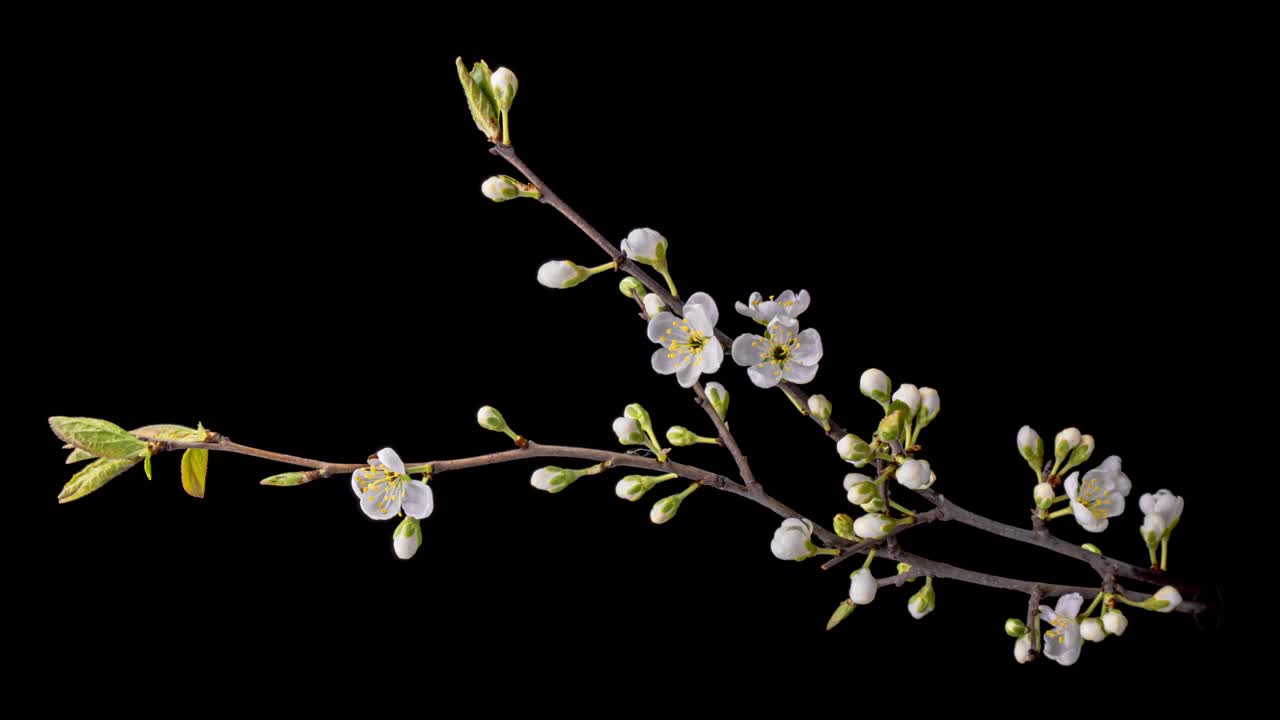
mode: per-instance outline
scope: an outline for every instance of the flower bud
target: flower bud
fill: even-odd
[[[479,425],[483,428],[497,432],[505,432],[508,428],[504,418],[499,411],[490,406],[483,406],[477,413],[477,420]]]
[[[1087,461],[1093,453],[1095,445],[1095,439],[1090,435],[1082,435],[1079,444],[1072,450],[1066,463],[1061,469],[1059,473],[1065,474],[1069,470]]]
[[[1107,633],[1119,636],[1123,635],[1127,628],[1128,622],[1127,618],[1119,609],[1110,609],[1103,613],[1102,618],[1102,623]]]
[[[891,442],[898,439],[904,432],[904,428],[907,417],[906,405],[896,400],[897,406],[891,404],[890,411],[880,422],[876,434],[883,442]]]
[[[644,477],[639,475],[629,475],[618,481],[615,488],[615,492],[618,497],[625,500],[633,501],[637,500],[645,494],[650,488],[646,485]]]
[[[1101,556],[1103,553],[1097,545],[1090,543],[1081,544],[1081,548],[1085,550]]]
[[[1182,598],[1179,591],[1175,588],[1171,586],[1165,586],[1156,592],[1152,599],[1158,603],[1164,603],[1163,606],[1151,608],[1159,612],[1166,613],[1174,611],[1182,602]]]
[[[518,88],[518,81],[514,73],[505,67],[501,67],[494,71],[490,79],[490,85],[499,110],[503,112],[509,112]]]
[[[1055,458],[1059,461],[1065,460],[1072,451],[1082,443],[1082,436],[1080,432],[1077,428],[1072,427],[1059,432],[1055,438]]]
[[[1086,618],[1080,622],[1080,632],[1083,639],[1092,642],[1100,642],[1106,638],[1106,631],[1100,618]]]
[[[902,575],[906,573],[911,570],[911,565],[907,563],[903,562],[898,562],[896,565],[896,575]]]
[[[1144,516],[1143,523],[1140,529],[1140,533],[1149,549],[1153,549],[1159,544],[1168,527],[1160,515],[1152,513]]]
[[[1029,633],[1022,636],[1015,642],[1014,651],[1014,656],[1018,663],[1025,664],[1033,659],[1031,635]]]
[[[666,309],[660,297],[654,293],[649,293],[644,296],[642,301],[647,315],[651,318],[655,316]]]
[[[884,405],[890,403],[892,385],[888,376],[882,371],[874,367],[865,371],[860,378],[860,390],[862,394]]]
[[[649,413],[638,403],[631,403],[624,408],[624,416],[636,421],[641,429],[646,432],[653,430]]]
[[[1019,638],[1022,637],[1028,633],[1028,628],[1022,620],[1015,618],[1010,618],[1005,621],[1004,627],[1005,633],[1011,637]]]
[[[911,597],[908,602],[908,608],[909,612],[914,619],[920,619],[934,610],[936,606],[936,595],[931,583],[928,583]]]
[[[567,260],[545,262],[539,269],[537,277],[539,283],[546,287],[554,289],[565,289],[576,286],[591,276],[587,269]]]
[[[879,513],[868,513],[856,519],[854,523],[854,533],[858,536],[865,539],[875,539],[883,537],[893,528],[894,524],[892,520]]]
[[[656,502],[652,508],[650,514],[650,519],[653,524],[662,524],[668,522],[677,512],[684,497],[679,494],[665,497]]]
[[[858,540],[853,531],[854,520],[847,514],[841,513],[834,516],[833,521],[833,531],[840,537],[847,540]]]
[[[878,588],[878,583],[868,568],[861,568],[851,573],[851,582],[849,594],[850,600],[857,605],[866,605],[873,602]]]
[[[847,600],[841,602],[834,611],[827,623],[826,628],[829,631],[835,627],[847,617],[848,617],[857,606],[851,600]]]
[[[850,503],[859,506],[870,502],[879,497],[878,488],[869,476],[858,473],[850,473],[845,476],[844,487],[847,492],[847,498]]]
[[[1046,510],[1051,507],[1056,496],[1055,488],[1050,483],[1042,482],[1036,485],[1033,491],[1033,496],[1036,508],[1040,510]]]
[[[422,537],[418,519],[407,515],[397,527],[393,534],[393,549],[397,557],[403,560],[408,560],[415,555],[422,543]]]
[[[653,229],[642,228],[631,231],[626,239],[622,241],[621,248],[630,260],[658,268],[666,266],[667,240]]]
[[[722,384],[715,382],[710,382],[705,387],[705,394],[711,403],[713,408],[723,420],[726,416],[730,398],[729,394]]]
[[[1043,442],[1038,433],[1029,426],[1024,426],[1018,431],[1017,442],[1020,453],[1038,475],[1043,470]]]
[[[920,393],[916,386],[911,384],[903,384],[899,388],[892,396],[892,400],[900,401],[907,406],[907,418],[914,417],[919,410],[921,399]]]
[[[932,473],[928,462],[923,460],[907,459],[895,473],[896,480],[903,486],[913,490],[919,490],[929,488],[936,478]]]
[[[813,529],[812,523],[806,520],[795,518],[789,518],[784,520],[775,532],[771,545],[771,550],[775,557],[782,560],[802,560],[812,556],[814,552],[814,547],[810,539]]]
[[[671,426],[666,433],[666,438],[673,446],[682,447],[696,444],[699,440],[699,436],[686,428],[679,426]]]
[[[537,489],[553,493],[558,493],[570,485],[579,477],[579,473],[554,466],[548,466],[536,470],[531,477],[531,485]]]
[[[920,403],[920,408],[917,416],[918,427],[924,427],[931,423],[940,411],[940,397],[938,391],[932,388],[925,387],[919,389]]]
[[[619,282],[619,290],[624,296],[629,297],[643,296],[645,289],[642,283],[636,277],[628,276]]]
[[[818,394],[809,397],[807,403],[810,415],[820,421],[826,421],[831,417],[832,411],[832,404],[824,395]]]
[[[858,437],[847,433],[837,444],[837,452],[844,460],[853,464],[857,467],[861,467],[867,464],[872,454],[870,446]]]
[[[885,506],[882,497],[879,496],[866,503],[859,506],[865,513],[880,513],[884,511]]]
[[[620,443],[624,445],[641,445],[645,444],[646,436],[636,421],[627,417],[620,417],[613,421],[612,428]]]
[[[495,202],[504,202],[520,197],[522,184],[508,176],[491,176],[482,183],[482,192],[485,197]]]

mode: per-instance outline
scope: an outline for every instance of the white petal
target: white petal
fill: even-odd
[[[1073,618],[1078,615],[1083,604],[1083,596],[1079,593],[1070,593],[1059,598],[1056,604],[1055,613],[1059,616],[1066,618]]]
[[[389,470],[395,473],[402,474],[406,473],[405,465],[398,454],[392,448],[384,448],[377,453],[380,462]]]
[[[698,292],[690,295],[684,306],[687,314],[690,306],[696,306],[701,308],[707,319],[713,328],[718,321],[718,309],[714,300],[706,292]]]
[[[750,334],[738,335],[732,345],[731,354],[735,362],[741,366],[751,366],[759,362],[761,353],[767,342],[762,336]]]
[[[1080,526],[1087,531],[1096,533],[1104,531],[1106,529],[1108,522],[1106,518],[1097,518],[1093,514],[1086,506],[1072,498],[1071,503],[1071,507],[1074,516]]]
[[[383,483],[374,492],[367,492],[361,497],[360,506],[362,511],[369,517],[376,520],[387,520],[395,518],[400,510],[401,500],[395,487],[390,483]]]
[[[679,367],[681,362],[689,360],[689,353],[684,353],[678,354],[671,351],[667,348],[659,348],[653,352],[651,359],[651,363],[653,370],[662,375],[669,375],[675,373]]]
[[[647,330],[647,334],[650,340],[654,342],[665,343],[669,336],[666,331],[673,328],[678,328],[678,322],[676,322],[676,318],[672,313],[664,311],[659,313],[649,320]]]
[[[1067,496],[1073,499],[1078,496],[1079,484],[1079,472],[1073,472],[1065,479],[1064,484]]]
[[[1156,498],[1152,494],[1148,493],[1142,495],[1139,499],[1139,509],[1145,514],[1151,514],[1155,512],[1156,508]]]
[[[417,519],[423,519],[429,516],[434,508],[433,491],[427,484],[419,480],[413,480],[406,488],[402,506],[405,513]]]
[[[801,332],[796,336],[800,346],[791,354],[792,359],[806,365],[816,364],[823,357],[823,349],[819,332],[815,329],[810,328]]]
[[[780,376],[774,374],[770,366],[767,365],[763,368],[752,366],[747,369],[748,375],[752,382],[757,386],[763,388],[771,388],[776,386],[779,382]]]
[[[818,370],[818,365],[802,365],[795,362],[787,362],[784,367],[783,376],[788,381],[799,384],[804,384],[809,382],[815,377]]]
[[[687,388],[692,387],[697,381],[702,372],[702,365],[690,362],[678,369],[676,374],[678,382],[682,387]]]
[[[724,354],[723,346],[721,345],[719,340],[713,338],[707,346],[703,350],[701,355],[702,359],[702,372],[707,373],[713,373],[717,371],[723,362]]]
[[[807,290],[802,289],[797,295],[794,303],[787,312],[792,318],[797,317],[807,309],[810,303],[810,295]]]
[[[714,336],[714,321],[710,320],[705,307],[700,305],[685,305],[685,321],[692,330],[707,336]]]
[[[740,314],[747,317],[755,317],[755,313],[753,309],[747,305],[739,301],[734,303],[735,310]]]

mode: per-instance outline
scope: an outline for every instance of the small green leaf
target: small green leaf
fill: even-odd
[[[152,455],[146,454],[144,457],[144,473],[149,481],[153,479],[152,468]]]
[[[88,452],[97,457],[118,459],[134,455],[146,449],[146,443],[134,437],[115,424],[95,418],[67,417],[56,416],[49,419],[50,426],[55,434],[65,442],[77,448]]]
[[[80,498],[100,488],[109,481],[131,468],[139,462],[141,458],[134,457],[121,459],[99,459],[84,468],[74,475],[61,491],[58,497],[59,503],[66,503]]]
[[[146,440],[157,440],[199,442],[203,437],[203,431],[183,426],[169,424],[148,425],[131,431],[131,433]]]
[[[478,128],[483,133],[492,141],[497,141],[500,135],[499,121],[497,111],[488,91],[467,70],[460,56],[456,61],[457,72],[464,89],[474,122]]]
[[[296,471],[294,472],[288,472],[271,476],[260,481],[262,485],[286,487],[299,485],[311,482],[318,476],[312,472],[306,472]]]
[[[826,630],[830,631],[851,614],[857,606],[851,600],[845,600],[839,604],[829,619],[826,626]]]
[[[183,487],[189,495],[198,498],[203,498],[205,494],[208,460],[208,450],[202,449],[187,449],[183,455],[181,465],[181,475]]]

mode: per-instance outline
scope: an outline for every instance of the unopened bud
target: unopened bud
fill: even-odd
[[[879,496],[878,488],[869,476],[858,473],[850,473],[845,476],[844,487],[847,492],[847,499],[852,504],[860,506],[870,502]]]
[[[1028,633],[1028,628],[1022,620],[1015,618],[1010,618],[1005,621],[1004,627],[1005,633],[1011,637],[1020,638]]]
[[[647,438],[640,426],[635,420],[628,417],[620,417],[613,421],[612,428],[620,443],[624,445],[644,445]]]
[[[1037,474],[1041,473],[1043,468],[1043,441],[1036,431],[1029,426],[1023,426],[1019,431],[1017,437],[1017,443],[1020,453]]]
[[[862,467],[870,460],[872,453],[870,446],[858,437],[847,433],[837,444],[837,452],[844,460],[853,464],[857,467]]]
[[[675,516],[683,499],[683,496],[677,494],[663,498],[656,502],[652,508],[650,514],[650,519],[653,524],[662,524],[667,522]]]
[[[530,482],[535,488],[552,493],[558,493],[570,485],[580,476],[579,472],[554,466],[547,466],[537,470],[532,474]]]
[[[1080,622],[1080,632],[1083,639],[1092,642],[1100,642],[1105,639],[1107,633],[1100,618],[1086,618]]]
[[[490,406],[484,406],[477,412],[477,420],[479,425],[483,428],[497,432],[504,432],[509,429],[505,420],[499,411]]]
[[[841,513],[834,516],[833,521],[833,528],[836,534],[840,537],[847,540],[858,540],[853,531],[854,520],[847,514]]]
[[[862,568],[852,572],[849,595],[851,602],[860,605],[866,605],[873,602],[878,589],[878,583],[868,568]]]
[[[643,296],[643,302],[646,314],[651,318],[655,316],[666,309],[660,297],[654,293],[649,293]]]
[[[857,605],[850,600],[845,600],[839,604],[831,616],[827,623],[826,628],[829,631],[833,629],[856,609]]]
[[[509,112],[518,88],[518,80],[514,73],[505,67],[501,67],[492,74],[490,81],[490,85],[499,110],[503,112]]]
[[[932,388],[925,387],[919,389],[920,401],[920,408],[917,415],[918,427],[924,427],[933,421],[940,411],[940,397],[938,391]]]
[[[628,276],[619,282],[619,290],[624,296],[629,297],[643,296],[645,289],[642,283],[636,277]]]
[[[860,390],[862,394],[884,405],[890,403],[892,386],[889,377],[882,371],[875,368],[865,370],[860,379]]]
[[[908,602],[908,608],[909,612],[914,619],[920,619],[934,610],[936,606],[936,595],[931,582],[926,582],[925,586],[912,596]]]
[[[1087,461],[1091,456],[1095,447],[1095,439],[1090,435],[1082,435],[1079,443],[1071,452],[1066,464],[1059,472],[1064,473],[1069,470]]]
[[[877,435],[883,442],[891,442],[898,439],[903,433],[906,420],[908,416],[905,404],[895,400],[890,406],[890,411],[881,421],[877,430]]]
[[[1074,449],[1082,443],[1082,436],[1080,432],[1077,428],[1072,427],[1059,432],[1055,438],[1055,456],[1056,460],[1061,461],[1065,460]]]
[[[1030,634],[1025,634],[1016,640],[1014,648],[1014,656],[1018,663],[1025,664],[1033,659],[1032,648],[1032,640]]]
[[[415,555],[422,543],[422,536],[418,519],[407,515],[397,527],[393,535],[393,549],[397,557],[403,560],[408,560]]]
[[[896,480],[903,486],[913,490],[921,490],[930,487],[936,479],[930,468],[929,464],[926,460],[907,459],[895,473]]]
[[[482,183],[482,192],[485,197],[495,202],[505,202],[520,197],[524,185],[507,175],[491,176]]]
[[[588,269],[567,260],[545,262],[538,270],[537,279],[540,284],[551,289],[567,289],[575,286],[592,276]]]
[[[703,438],[682,426],[671,426],[666,433],[666,438],[673,446],[682,447],[692,445],[702,441]]]
[[[854,523],[854,533],[859,537],[867,539],[875,539],[883,537],[894,527],[894,521],[878,513],[868,513],[856,519]]]
[[[1041,482],[1036,485],[1033,491],[1033,496],[1036,508],[1042,510],[1046,510],[1052,506],[1056,493],[1054,486],[1046,482]]]
[[[920,393],[916,386],[912,384],[903,384],[892,394],[892,400],[902,402],[907,408],[907,418],[915,417],[919,409],[921,400]]]
[[[1105,630],[1110,634],[1121,636],[1127,628],[1128,622],[1127,618],[1119,609],[1110,609],[1103,613],[1102,618],[1102,622]]]
[[[705,387],[705,394],[710,401],[713,408],[723,420],[726,416],[730,398],[729,394],[722,384],[715,382],[710,382]]]
[[[826,421],[831,417],[832,411],[832,404],[824,395],[818,394],[809,397],[807,403],[810,415],[820,421]]]
[[[1171,586],[1165,586],[1156,592],[1148,602],[1152,602],[1152,609],[1164,613],[1168,613],[1174,611],[1182,602],[1182,597],[1179,591],[1175,588]]]
[[[624,416],[631,419],[635,420],[643,431],[648,432],[652,431],[652,426],[649,413],[638,403],[631,403],[624,408]]]
[[[651,229],[642,228],[631,231],[621,244],[621,248],[630,260],[658,268],[666,268],[667,241],[662,235]]]

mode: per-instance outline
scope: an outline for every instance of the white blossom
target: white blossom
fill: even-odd
[[[665,265],[667,246],[667,240],[660,234],[650,228],[639,228],[631,231],[626,239],[622,241],[621,248],[629,258],[635,261],[651,265]]]
[[[719,369],[724,357],[723,348],[715,335],[715,325],[718,320],[718,309],[713,299],[705,293],[698,292],[692,295],[684,305],[684,319],[679,318],[669,312],[661,312],[651,318],[648,327],[648,338],[662,346],[652,354],[651,365],[655,371],[664,375],[676,374],[679,384],[686,388],[694,385],[703,373],[714,373]]]
[[[642,300],[647,316],[652,318],[666,309],[660,297],[655,293],[647,293]]]
[[[415,555],[422,543],[421,531],[418,519],[407,515],[402,522],[398,525],[393,535],[393,550],[397,557],[403,560],[408,560]]]
[[[920,393],[916,386],[912,384],[903,384],[892,394],[892,401],[900,401],[907,405],[908,409],[908,418],[915,416],[919,408],[921,400]]]
[[[1157,539],[1162,539],[1168,535],[1179,521],[1185,504],[1183,498],[1175,495],[1167,489],[1162,489],[1153,494],[1149,493],[1141,495],[1139,502],[1139,507],[1145,515],[1143,529],[1145,536],[1149,526],[1153,529],[1158,528]]]
[[[1110,609],[1103,613],[1102,618],[1102,622],[1105,630],[1110,634],[1118,636],[1122,635],[1127,628],[1128,622],[1127,618],[1122,612],[1117,609]]]
[[[381,520],[393,519],[403,510],[406,515],[419,519],[427,518],[433,510],[433,494],[431,488],[422,480],[410,480],[403,462],[395,451],[390,448],[384,448],[377,453],[376,459],[371,460],[370,466],[358,469],[352,473],[352,489],[360,499],[361,510],[371,518]]]
[[[1153,597],[1154,601],[1162,601],[1168,603],[1162,607],[1155,608],[1158,612],[1167,613],[1172,612],[1182,603],[1183,599],[1179,591],[1175,588],[1171,586],[1165,586],[1156,592]]]
[[[810,297],[808,291],[803,289],[797,294],[790,290],[786,290],[776,297],[771,296],[766,300],[759,291],[751,293],[748,303],[736,302],[734,307],[738,313],[751,318],[761,325],[767,325],[776,318],[782,318],[784,322],[793,321],[806,310],[810,303]]]
[[[1064,484],[1075,519],[1086,531],[1101,532],[1108,526],[1108,518],[1120,515],[1125,507],[1125,500],[1132,487],[1131,481],[1121,470],[1121,459],[1117,456],[1109,456],[1102,464],[1086,473],[1082,482],[1077,471],[1066,478]]]
[[[859,384],[860,392],[866,396],[883,404],[888,403],[890,399],[891,385],[889,377],[882,371],[872,367],[862,373]]]
[[[1072,665],[1078,660],[1082,645],[1082,638],[1079,625],[1076,620],[1083,602],[1082,596],[1078,593],[1072,593],[1059,598],[1054,609],[1044,605],[1039,606],[1040,617],[1054,626],[1044,633],[1043,651],[1046,656],[1065,666]]]
[[[936,478],[932,473],[928,462],[924,460],[907,459],[894,474],[898,482],[909,489],[916,490],[926,489],[932,485]]]
[[[1100,642],[1105,639],[1107,633],[1100,618],[1087,618],[1080,622],[1080,633],[1083,640],[1091,642]]]
[[[803,560],[813,555],[814,547],[810,540],[813,529],[812,523],[806,520],[795,518],[789,518],[784,520],[774,534],[771,544],[771,550],[775,557],[782,560]]]
[[[849,595],[852,602],[858,605],[867,605],[873,602],[878,588],[878,583],[868,568],[862,568],[852,573]]]
[[[820,335],[814,328],[798,331],[798,323],[786,322],[776,317],[767,327],[765,336],[744,334],[737,337],[732,346],[732,358],[740,365],[748,368],[748,376],[757,387],[772,388],[784,380],[800,384],[810,382],[816,374],[823,352]]]

